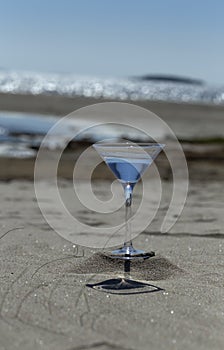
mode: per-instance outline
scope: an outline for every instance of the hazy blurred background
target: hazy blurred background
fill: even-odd
[[[137,104],[153,111],[163,118],[174,131],[182,143],[189,160],[217,161],[217,167],[222,158],[224,130],[223,126],[224,82],[223,72],[224,48],[222,44],[224,32],[223,21],[224,3],[217,0],[210,2],[196,1],[181,2],[176,0],[164,1],[142,0],[138,1],[68,0],[60,1],[26,0],[14,1],[0,1],[1,8],[0,17],[0,46],[1,50],[0,61],[0,157],[2,164],[0,178],[7,179],[15,176],[32,178],[34,160],[42,138],[58,118],[79,108],[94,103],[105,101],[123,101]],[[53,140],[50,149],[62,148],[63,142]],[[89,135],[89,140],[84,139],[78,141],[95,142],[101,135]],[[85,124],[85,120],[74,120],[74,126],[78,128]],[[72,134],[66,124],[62,134]],[[24,168],[24,161],[30,166]],[[13,171],[17,161],[16,169],[21,171]]]

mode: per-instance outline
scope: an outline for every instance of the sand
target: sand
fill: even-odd
[[[198,160],[197,152],[189,155],[192,176],[186,205],[181,216],[168,233],[160,233],[160,226],[165,214],[172,183],[169,177],[164,180],[164,195],[159,211],[153,222],[134,242],[136,247],[155,251],[156,255],[148,260],[131,264],[130,277],[151,284],[147,294],[137,290],[125,295],[119,295],[108,292],[102,292],[86,286],[110,279],[116,279],[123,275],[123,265],[119,262],[103,257],[100,251],[90,248],[84,248],[67,241],[54,232],[44,219],[39,210],[32,181],[10,178],[0,183],[1,198],[0,263],[0,350],[23,349],[81,350],[86,349],[119,349],[123,350],[146,349],[193,349],[198,350],[223,349],[224,341],[224,311],[223,266],[224,238],[222,155],[208,166],[205,155]],[[216,136],[219,129],[223,131],[222,107],[195,106],[195,111],[211,121],[211,109],[217,119]],[[81,211],[71,196],[67,196],[67,205],[73,209],[73,214],[84,221],[97,224],[87,211]],[[35,107],[31,100],[25,100],[21,97],[0,96],[1,106],[14,109],[12,105],[7,104],[7,98],[13,100],[18,110],[18,99],[25,110],[30,104]],[[102,199],[107,199],[105,190],[109,184],[101,180],[94,182]],[[71,190],[72,182],[64,178],[61,182],[65,194]],[[52,114],[52,108],[55,104],[49,97],[49,107],[48,112]],[[161,104],[160,108],[169,114],[168,105]],[[136,199],[140,194],[141,186],[136,189]],[[41,179],[48,185],[49,179]],[[182,111],[192,108],[185,106]],[[146,216],[149,208],[144,208]],[[81,185],[85,186],[84,178]],[[63,112],[58,109],[58,115]],[[151,194],[146,192],[150,199]]]
[[[224,322],[223,300],[224,296],[223,285],[223,224],[223,182],[202,183],[194,182],[191,186],[186,206],[178,222],[168,234],[161,235],[158,231],[159,222],[162,218],[163,209],[149,228],[134,241],[136,246],[154,250],[157,256],[131,265],[131,278],[150,283],[153,293],[140,294],[138,290],[132,295],[120,295],[100,292],[85,286],[112,278],[117,278],[123,274],[123,266],[119,261],[112,262],[93,249],[85,249],[78,247],[58,236],[47,224],[41,215],[36,202],[32,182],[13,181],[8,183],[1,183],[1,218],[0,313],[0,349],[8,349],[89,349],[143,349],[147,348],[172,349],[222,349],[224,340],[223,330]],[[71,188],[71,181],[63,181],[64,188]],[[6,231],[15,229],[5,235]]]

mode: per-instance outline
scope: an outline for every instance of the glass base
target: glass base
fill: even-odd
[[[155,256],[155,252],[146,252],[142,250],[136,249],[131,245],[129,246],[123,246],[122,248],[115,250],[114,250],[110,253],[106,255],[108,255],[112,258],[122,259],[124,260],[143,259],[147,259],[151,257]]]
[[[106,280],[105,281],[93,284],[87,284],[87,287],[89,287],[99,291],[108,293],[113,294],[134,294],[149,293],[161,291],[162,289],[154,285],[149,284],[145,282],[137,281],[129,279],[121,278],[112,279]]]

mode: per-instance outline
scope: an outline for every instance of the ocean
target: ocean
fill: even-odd
[[[0,70],[0,92],[6,93],[39,94],[47,94],[73,96],[77,96],[124,100],[150,100],[182,102],[224,104],[224,86],[215,86],[205,83],[200,83],[196,80],[176,79],[170,79],[166,77],[163,79],[155,79],[155,76],[148,77],[118,78],[109,78],[89,77],[79,76],[71,74],[57,74],[29,72],[21,72]]]

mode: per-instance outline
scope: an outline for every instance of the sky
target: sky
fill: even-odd
[[[202,79],[211,83],[224,83],[224,23],[223,19],[224,9],[224,0],[218,0],[119,0],[0,0],[0,67],[6,69],[45,72],[71,73],[90,76],[120,77],[135,76],[149,74],[173,74]]]

